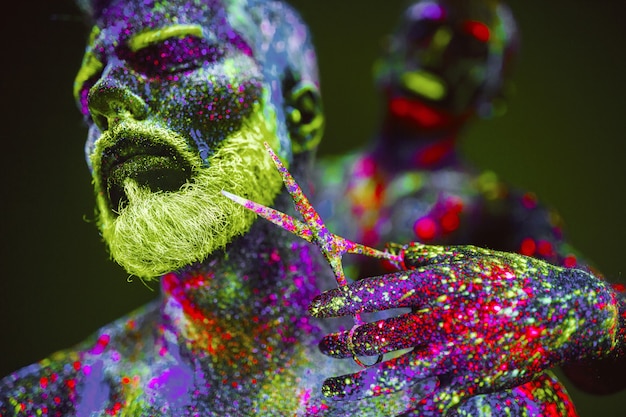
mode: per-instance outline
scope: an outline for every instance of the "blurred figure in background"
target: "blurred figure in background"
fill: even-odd
[[[472,245],[529,256],[566,269],[580,269],[587,272],[589,281],[596,280],[589,265],[565,240],[559,215],[540,204],[534,194],[514,189],[501,182],[493,172],[481,172],[466,161],[459,151],[459,136],[468,123],[477,117],[489,118],[504,113],[512,68],[519,48],[519,36],[515,21],[509,9],[498,1],[442,1],[417,1],[405,11],[382,56],[375,65],[376,82],[385,104],[381,127],[364,149],[343,157],[327,158],[318,165],[317,202],[322,217],[328,221],[331,229],[348,238],[378,247],[388,242],[418,242],[431,245]],[[607,360],[574,361],[565,366],[567,373],[578,386],[592,393],[611,393],[626,388],[623,330],[616,345],[612,345]],[[391,266],[382,262],[358,258],[350,265],[352,276],[371,277],[388,271]],[[363,344],[382,338],[381,346],[411,347],[408,326],[400,326],[404,331],[395,342],[389,342],[390,335],[374,329],[363,330]],[[347,350],[340,344],[353,343],[344,336],[331,335],[322,346],[328,354],[340,356]],[[573,311],[579,308],[577,299],[573,297],[564,305]],[[470,305],[481,305],[488,297],[468,298]],[[561,413],[573,413],[564,394]],[[465,332],[468,345],[473,345],[476,332]],[[613,290],[623,299],[623,286],[617,284]],[[538,273],[532,280],[547,280],[547,276]],[[362,283],[356,293],[370,287]],[[380,330],[392,325],[381,321]],[[371,346],[364,351],[379,352]],[[605,332],[616,334],[614,329],[607,328]],[[465,309],[468,305],[461,303],[456,306]],[[577,291],[565,286],[562,291]],[[446,307],[453,310],[454,301]],[[560,390],[555,380],[554,390]]]

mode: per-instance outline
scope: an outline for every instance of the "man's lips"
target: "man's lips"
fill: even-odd
[[[153,191],[176,191],[191,178],[191,168],[189,163],[173,148],[145,137],[120,138],[114,145],[104,150],[101,159],[101,182],[108,195],[110,205],[113,211],[117,212],[128,199],[124,191],[124,183],[126,179],[132,179],[140,185],[149,187]]]

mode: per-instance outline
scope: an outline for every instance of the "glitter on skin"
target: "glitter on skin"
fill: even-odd
[[[310,306],[313,316],[334,317],[403,307],[411,310],[401,315],[389,312],[355,330],[328,334],[319,345],[326,354],[339,358],[349,358],[355,350],[365,355],[394,354],[378,367],[329,379],[322,388],[329,398],[347,401],[387,394],[419,380],[428,395],[408,415],[493,415],[576,416],[575,408],[560,382],[544,371],[561,362],[569,368],[583,356],[589,361],[577,370],[576,381],[591,392],[613,392],[625,386],[616,375],[624,366],[624,293],[610,290],[564,240],[560,217],[537,202],[533,195],[508,188],[491,172],[479,173],[458,154],[457,139],[462,128],[473,115],[489,116],[498,114],[517,43],[514,21],[506,8],[494,1],[419,1],[409,7],[389,42],[389,48],[374,68],[387,112],[373,141],[366,148],[344,157],[328,159],[318,166],[315,202],[331,231],[350,239],[378,248],[387,242],[421,241],[406,254],[405,264],[414,270],[389,274],[396,265],[354,257],[343,266],[362,279],[342,291],[328,290]],[[406,89],[405,74],[423,70],[441,77],[447,87],[446,96],[436,101],[418,89]],[[534,261],[513,253],[518,251],[542,259]],[[488,247],[511,253],[488,251],[467,244]],[[455,79],[455,74],[472,74],[476,78]],[[601,389],[595,388],[602,375],[607,382]]]
[[[317,312],[360,311],[362,302],[380,309],[391,303],[420,305],[408,314],[427,324],[398,335],[392,325],[377,336],[355,327],[349,351],[377,352],[416,342],[410,332],[423,338],[410,351],[357,374],[352,364],[320,354],[316,345],[322,334],[345,335],[338,327],[303,314],[322,288],[335,286],[321,255],[288,233],[263,222],[254,222],[247,233],[198,262],[162,276],[162,299],[102,328],[87,341],[0,380],[0,415],[79,415],[272,416],[276,415],[363,416],[414,415],[427,409],[432,416],[447,408],[458,415],[505,415],[510,411],[524,415],[572,415],[571,404],[556,380],[544,373],[516,388],[497,385],[530,377],[525,369],[487,368],[488,378],[477,376],[485,364],[475,357],[490,346],[479,339],[495,338],[509,343],[496,352],[485,352],[486,356],[502,365],[530,363],[530,371],[559,361],[561,356],[611,349],[594,343],[623,344],[625,315],[622,289],[585,281],[589,272],[555,267],[530,258],[469,247],[411,245],[390,247],[390,251],[406,249],[404,271],[350,284],[338,290],[353,293],[349,300],[330,289],[311,307]],[[289,141],[308,140],[297,136],[309,127],[288,124],[310,118],[288,118],[294,113],[283,107],[291,94],[281,78],[288,70],[304,79],[301,85],[316,85],[313,53],[304,27],[291,9],[277,2],[234,1],[222,8],[220,2],[194,0],[115,2],[107,8],[89,51],[103,64],[102,73],[89,74],[78,97],[90,128],[86,149],[89,156],[98,150],[97,140],[123,118],[132,118],[149,133],[168,128],[174,135],[129,135],[130,146],[105,155],[122,166],[99,198],[111,200],[128,176],[156,194],[177,193],[158,176],[143,176],[162,170],[189,174],[184,159],[158,139],[180,137],[194,155],[210,169],[211,160],[256,113],[276,140],[272,145],[295,175],[306,178],[307,155],[293,154]],[[124,45],[128,35],[169,25],[176,18],[180,24],[201,24],[216,37],[175,36],[132,53]],[[433,200],[446,220],[466,206],[446,198]],[[271,204],[283,212],[295,214],[287,193],[282,191]],[[516,319],[529,310],[549,317],[529,324]],[[583,307],[578,318],[573,302],[610,301]],[[154,48],[169,58],[149,66]],[[473,312],[468,297],[492,310]],[[134,163],[124,163],[130,152],[145,151]],[[380,202],[386,190],[378,185],[370,188]],[[466,338],[471,344],[442,342],[454,336]],[[556,357],[541,341],[546,338],[557,346]],[[427,372],[452,366],[452,372],[427,376]],[[616,320],[594,321],[619,309]],[[419,160],[433,161],[432,155],[442,155],[438,147]],[[503,322],[503,332],[494,332],[486,325]],[[320,391],[322,381],[330,375],[348,375],[328,381]],[[580,350],[573,347],[579,334],[585,336]],[[497,195],[499,187],[490,182],[484,188]],[[178,65],[188,51],[192,61]],[[364,172],[378,173],[375,162]],[[399,295],[396,289],[418,284]],[[119,208],[132,200],[121,196]],[[264,27],[265,36],[254,31],[253,27]],[[435,323],[429,322],[429,311],[435,311]],[[423,344],[431,331],[433,345]],[[245,161],[254,166],[260,159],[253,157]],[[503,390],[493,393],[487,389],[492,385]],[[304,103],[298,112],[314,109]],[[271,49],[281,43],[287,50]],[[138,191],[131,186],[125,192],[132,194]],[[536,273],[545,281],[533,282]],[[334,351],[346,352],[340,343]],[[533,291],[544,291],[533,300]]]
[[[283,179],[285,185],[293,200],[296,207],[306,222],[306,225],[282,213],[246,199],[237,196],[231,193],[222,191],[225,196],[260,215],[275,224],[308,241],[316,243],[320,248],[331,268],[340,287],[345,287],[348,283],[342,265],[342,256],[346,253],[356,253],[398,263],[402,261],[402,257],[389,252],[383,252],[348,241],[331,233],[324,225],[321,219],[304,194],[301,189],[268,144],[265,144],[266,148]],[[367,365],[358,358],[356,354],[351,355],[355,362],[362,367],[373,366],[382,361],[382,355],[378,355],[376,362],[371,365]],[[359,314],[355,314],[354,319],[355,323],[348,338],[348,344],[352,340],[351,335],[353,330],[364,323]]]
[[[357,354],[374,355],[417,346],[413,352],[384,363],[382,368],[364,371],[351,376],[348,384],[345,377],[330,378],[325,384],[325,393],[340,398],[350,392],[353,399],[368,393],[358,390],[373,383],[388,391],[396,382],[409,379],[445,378],[448,383],[435,391],[435,395],[416,409],[423,411],[446,411],[466,397],[523,384],[542,371],[558,364],[587,357],[601,357],[613,351],[621,341],[615,331],[619,305],[608,284],[581,270],[557,267],[533,258],[469,246],[446,247],[412,244],[404,247],[404,263],[410,270],[386,276],[364,279],[349,285],[347,291],[329,290],[312,302],[311,311],[315,317],[332,317],[385,310],[391,308],[410,308],[414,312],[361,326],[353,335],[353,349]],[[319,346],[325,353],[337,358],[348,357],[353,353],[347,347],[347,332],[340,332],[325,337]]]
[[[515,398],[530,393],[526,411],[537,408],[538,415],[575,415],[574,408],[564,392],[550,375],[543,373],[537,381],[534,376],[564,361],[605,355],[615,349],[621,340],[614,330],[607,332],[619,319],[618,305],[607,284],[585,271],[558,267],[533,258],[469,246],[448,247],[413,244],[401,247],[391,246],[390,253],[399,253],[393,260],[414,273],[401,272],[348,284],[343,275],[338,289],[327,291],[311,303],[310,310],[313,316],[326,318],[349,315],[355,317],[355,325],[350,330],[326,336],[319,345],[323,353],[338,358],[378,355],[416,347],[412,354],[387,361],[382,368],[365,370],[358,373],[328,379],[322,389],[326,396],[339,400],[356,400],[404,389],[419,380],[423,391],[435,395],[421,401],[412,412],[445,413],[458,406],[468,396],[476,397],[462,405],[460,415],[474,415],[469,411],[476,407],[486,414],[507,397]],[[283,228],[309,241],[316,241],[323,232],[328,245],[344,240],[329,232],[298,186],[274,154],[274,160],[296,205],[311,228],[284,214],[228,193],[226,195]],[[411,308],[413,313],[371,323],[362,322],[359,315],[391,308]],[[487,398],[479,394],[518,385],[523,387],[516,393],[503,391]],[[429,384],[444,377],[453,380],[444,387]],[[549,317],[549,325],[537,326],[535,317]],[[597,314],[588,322],[594,311],[604,311],[604,319]],[[386,258],[373,249],[369,256]]]
[[[320,132],[321,118],[316,114],[317,72],[307,29],[292,9],[280,2],[187,0],[125,2],[114,0],[96,20],[97,28],[86,52],[103,66],[86,65],[76,83],[81,84],[76,98],[90,128],[86,150],[98,187],[101,215],[115,222],[124,216],[138,193],[170,197],[181,192],[175,184],[167,189],[162,177],[145,173],[183,172],[190,177],[180,187],[197,186],[197,171],[229,167],[215,158],[235,159],[231,174],[221,186],[286,211],[294,211],[285,191],[274,198],[273,193],[283,185],[261,143],[266,140],[302,176]],[[0,382],[0,414],[34,415],[122,415],[231,416],[397,414],[403,411],[408,393],[356,404],[333,405],[320,394],[322,379],[336,371],[349,372],[351,365],[338,365],[321,354],[317,347],[322,325],[305,313],[319,287],[328,288],[334,283],[321,255],[312,252],[308,244],[259,220],[242,237],[232,237],[224,249],[215,249],[203,259],[161,277],[161,299],[99,330],[95,336],[77,346],[8,376]],[[203,39],[191,32],[130,48],[127,41],[137,34],[167,28],[175,16],[179,25],[203,25]],[[220,227],[229,228],[235,217],[248,212],[218,194],[226,215]],[[298,123],[286,119],[286,107],[298,109],[302,117]],[[250,173],[264,183],[249,193],[250,178],[243,178]],[[262,157],[245,145],[251,141],[259,142]],[[285,79],[287,72],[297,81],[291,88]],[[291,140],[297,143],[301,153],[291,152]],[[259,200],[256,191],[271,196]],[[236,164],[244,164],[248,170],[241,171]],[[230,184],[242,181],[244,188]]]
[[[323,396],[320,387],[327,376],[354,371],[353,363],[338,363],[320,353],[317,344],[322,335],[342,326],[314,320],[305,311],[320,289],[335,285],[322,256],[299,239],[265,222],[256,221],[247,232],[205,258],[161,276],[162,298],[101,329],[89,340],[0,380],[0,414],[32,415],[81,415],[272,416],[277,415],[380,416],[401,414],[416,395],[412,390],[352,403],[334,403]],[[194,181],[198,171],[220,165],[214,158],[239,158],[262,179],[268,175],[281,180],[268,158],[260,158],[255,153],[226,152],[237,134],[257,129],[260,134],[246,135],[241,140],[267,141],[297,176],[304,176],[322,125],[314,54],[306,28],[292,9],[280,2],[191,0],[155,1],[114,1],[95,17],[98,28],[86,50],[102,64],[102,69],[91,67],[78,80],[81,85],[76,99],[90,128],[85,150],[98,187],[101,215],[115,221],[124,216],[138,194],[175,195]],[[177,25],[203,25],[203,39],[192,34],[167,38],[132,51],[127,42],[134,35],[168,27],[175,16]],[[272,205],[287,213],[295,213],[286,191],[273,198]],[[257,197],[227,183],[222,185],[253,199]],[[271,196],[274,182],[270,179],[261,192]],[[224,220],[228,224],[239,212],[229,209]],[[288,118],[292,108],[299,111],[301,118]],[[233,172],[229,180],[238,181],[238,173]],[[181,184],[166,182],[175,176]]]

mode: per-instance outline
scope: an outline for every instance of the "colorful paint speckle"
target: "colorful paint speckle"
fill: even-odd
[[[217,183],[210,197],[191,207],[219,207],[203,217],[173,214],[157,202],[128,222],[147,234],[124,232],[122,238],[139,238],[121,253],[111,250],[116,261],[129,254],[128,270],[146,279],[160,277],[160,299],[98,330],[91,338],[0,380],[0,416],[501,416],[576,416],[573,403],[549,368],[577,360],[624,357],[626,310],[624,287],[601,280],[564,242],[558,217],[544,209],[533,194],[510,191],[491,173],[478,174],[466,166],[455,151],[456,131],[475,113],[494,115],[499,107],[488,99],[503,86],[485,75],[503,73],[516,40],[512,16],[492,2],[453,2],[418,1],[408,9],[399,33],[410,37],[393,39],[386,65],[377,65],[377,80],[387,94],[387,116],[394,124],[373,150],[336,162],[332,168],[347,175],[332,180],[313,201],[334,211],[328,216],[314,209],[295,180],[309,181],[307,168],[324,120],[319,106],[315,57],[306,28],[293,10],[281,2],[254,0],[79,0],[96,21],[73,93],[89,127],[86,151],[96,187],[102,233],[111,248],[109,230],[143,202],[177,197],[197,188],[204,172]],[[261,221],[222,196],[221,192],[277,224]],[[184,231],[199,229],[200,224],[213,224],[197,241]],[[370,256],[369,262],[345,262],[346,252]],[[428,71],[398,57],[429,63]],[[362,356],[372,357],[373,366],[359,367]],[[418,122],[422,141],[404,134],[414,132]],[[466,45],[450,56],[447,45]],[[262,148],[265,140],[276,153],[268,156]],[[445,62],[457,71],[443,71],[436,62]],[[276,163],[286,185],[284,189],[272,161]],[[416,45],[426,46],[427,51],[409,51]],[[469,79],[457,79],[455,74],[473,74]]]

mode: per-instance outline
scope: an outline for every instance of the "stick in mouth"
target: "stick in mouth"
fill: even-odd
[[[399,265],[402,265],[402,255],[376,249],[356,243],[331,233],[324,224],[322,220],[290,173],[284,166],[280,160],[267,143],[264,144],[278,170],[288,191],[293,199],[296,208],[303,218],[304,222],[296,219],[275,209],[267,207],[223,190],[222,194],[237,203],[253,211],[260,216],[290,232],[308,241],[316,244],[321,250],[334,273],[338,286],[344,286],[349,285],[342,267],[342,256],[347,253],[360,254],[371,257],[388,260]],[[371,365],[364,364],[354,353],[353,358],[356,363],[363,367],[376,365],[382,361],[382,355],[379,355],[375,363]],[[356,328],[365,323],[357,313],[354,317],[355,324],[349,333],[352,334]],[[348,344],[351,345],[351,336]]]

